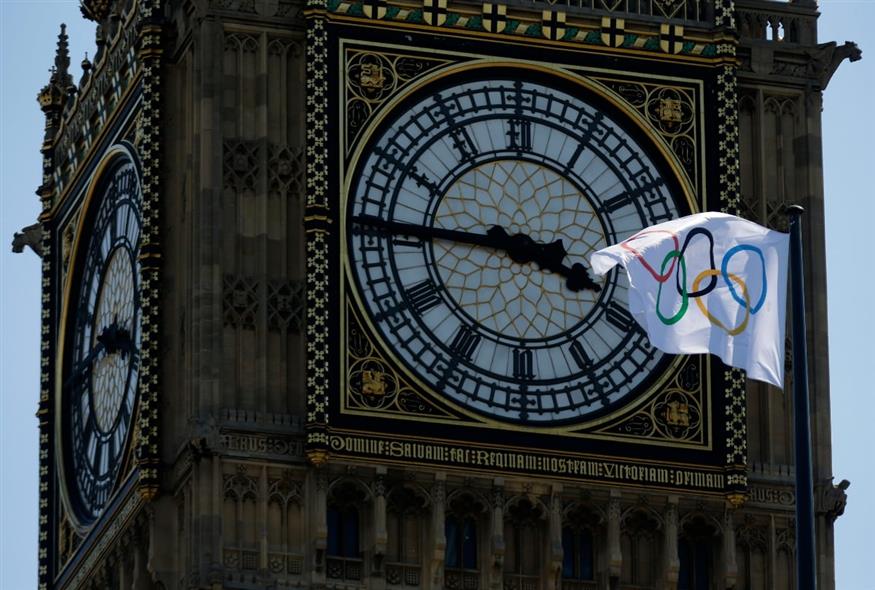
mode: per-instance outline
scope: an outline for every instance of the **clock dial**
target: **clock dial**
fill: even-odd
[[[74,510],[81,523],[87,524],[99,515],[113,490],[129,439],[137,393],[140,348],[139,263],[137,259],[140,240],[140,183],[136,165],[129,160],[119,158],[119,162],[104,177],[95,195],[99,201],[77,262],[82,266],[77,287],[73,289],[74,315],[68,341],[70,351],[65,364],[63,411],[68,493],[72,496]]]
[[[688,210],[680,194],[635,137],[617,123],[618,116],[558,84],[507,77],[445,85],[410,102],[399,115],[377,132],[362,158],[348,196],[345,217],[352,282],[380,339],[418,380],[438,395],[489,417],[532,425],[589,420],[627,402],[649,386],[671,358],[653,348],[627,310],[627,286],[615,273],[596,283],[589,274],[586,263],[590,252],[617,242],[650,225],[679,216]]]

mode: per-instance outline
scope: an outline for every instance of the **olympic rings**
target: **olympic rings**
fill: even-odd
[[[729,249],[723,257],[719,271],[715,263],[713,236],[709,230],[699,227],[688,231],[681,248],[677,234],[667,230],[645,230],[634,235],[621,243],[622,247],[633,254],[642,265],[659,284],[656,305],[656,315],[664,325],[673,325],[684,317],[688,309],[690,299],[694,299],[698,308],[711,324],[723,330],[732,337],[741,334],[747,328],[751,316],[756,314],[764,305],[768,293],[765,256],[760,248],[747,244],[739,244]],[[721,277],[731,296],[745,311],[745,316],[739,325],[733,328],[728,327],[710,312],[702,298],[716,289]],[[752,306],[746,282],[739,276],[728,271],[729,265],[734,256],[744,251],[751,252],[757,255],[761,263],[761,291],[755,304]],[[674,243],[674,249],[667,253],[658,272],[646,261],[641,253],[630,244],[646,235],[655,233],[668,234]],[[693,282],[691,291],[687,291],[687,271],[685,255],[692,239],[697,236],[704,236],[709,242],[708,252],[710,267],[697,275]],[[681,298],[679,310],[667,318],[660,309],[663,284],[674,274],[677,267],[681,270],[676,276],[676,289]],[[702,288],[702,282],[708,278],[708,283]]]
[[[695,301],[700,310],[709,320],[713,324],[727,332],[731,336],[735,336],[741,333],[746,329],[751,313],[746,285],[742,279],[736,275],[729,273],[730,279],[737,282],[741,289],[744,301],[745,318],[736,328],[730,329],[725,326],[720,320],[712,315],[700,298],[696,298]],[[707,276],[715,276],[721,273],[719,271],[712,269],[701,272],[694,281],[693,290],[697,289],[701,280]]]
[[[693,228],[687,235],[680,253],[682,259],[692,238],[697,235],[703,235],[708,239],[710,246],[709,245],[710,268],[715,269],[714,254],[714,241],[711,232],[703,228]],[[717,284],[717,276],[711,276],[711,280],[709,285],[700,291],[694,287],[694,292],[688,295],[694,298],[701,297],[713,291]],[[677,288],[679,294],[681,294],[681,285],[679,284]],[[685,289],[686,277],[684,277],[684,284],[683,288]]]
[[[683,317],[687,310],[689,301],[686,290],[687,268],[681,252],[674,250],[667,254],[661,266],[660,273],[664,273],[666,266],[671,259],[674,268],[674,259],[678,259],[683,277],[683,290],[681,294],[682,298],[682,302],[680,308],[674,315],[669,318],[663,316],[659,306],[664,282],[660,282],[657,295],[656,313],[660,320],[666,325],[673,325]]]
[[[664,268],[658,274],[643,257],[637,250],[628,245],[632,241],[645,235],[656,233],[662,233],[670,235],[674,241],[675,251],[679,250],[679,242],[676,235],[672,232],[665,230],[644,230],[621,242],[621,247],[633,253],[641,262],[654,278],[657,282],[662,283],[668,279],[674,271],[674,262],[668,272],[664,272]]]
[[[756,314],[761,308],[765,301],[767,290],[766,265],[764,255],[760,249],[751,245],[740,244],[732,248],[725,254],[721,268],[722,275],[728,286],[732,297],[741,305],[746,305],[752,314]],[[750,303],[747,298],[743,301],[738,297],[728,277],[730,276],[727,270],[729,261],[734,255],[741,251],[751,251],[757,253],[762,263],[762,273],[761,280],[762,288],[760,296],[756,305],[752,308],[749,308]]]

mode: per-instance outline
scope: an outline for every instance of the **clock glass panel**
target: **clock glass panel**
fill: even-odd
[[[651,147],[621,125],[618,112],[583,90],[549,79],[522,79],[511,76],[447,83],[409,99],[373,136],[360,160],[346,202],[347,251],[352,283],[379,338],[415,378],[434,394],[484,416],[534,426],[590,420],[626,403],[649,387],[672,358],[654,349],[628,311],[628,286],[615,272],[596,282],[588,270],[588,255],[595,250],[617,242],[650,225],[683,215],[690,210],[682,193]]]

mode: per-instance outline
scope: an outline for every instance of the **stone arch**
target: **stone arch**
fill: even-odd
[[[301,575],[303,571],[303,560],[307,535],[302,483],[294,478],[291,472],[285,471],[277,478],[268,478],[267,504],[268,570],[277,575]]]
[[[547,572],[548,546],[548,526],[550,510],[538,496],[523,494],[510,497],[505,501],[504,516],[504,535],[505,551],[503,567],[505,588],[537,588]]]
[[[661,531],[664,525],[663,517],[647,504],[640,503],[627,508],[621,513],[620,522],[621,533],[620,537],[623,560],[621,575],[621,583],[634,585],[644,588],[655,587],[659,575],[658,566],[662,552]]]
[[[235,472],[223,476],[223,539],[224,549],[223,562],[226,568],[233,570],[254,570],[258,567],[257,544],[257,532],[256,528],[259,498],[257,477],[249,474],[247,466],[237,464]]]
[[[561,578],[573,584],[583,581],[594,581],[598,572],[607,570],[607,532],[606,528],[607,518],[604,510],[584,502],[576,501],[567,503],[562,509],[562,541],[563,557]]]
[[[769,556],[769,536],[768,529],[764,526],[750,522],[737,527],[735,532],[736,542],[736,554],[738,573],[736,590],[766,590],[769,586],[771,563]]]
[[[481,573],[486,565],[484,557],[488,552],[489,529],[487,520],[491,505],[487,498],[479,491],[468,489],[454,489],[447,494],[445,506],[445,540],[446,546],[444,568],[445,586],[457,588],[476,588],[480,586]]]
[[[345,476],[336,479],[330,483],[327,492],[327,525],[328,533],[326,555],[326,574],[329,579],[358,582],[364,578],[364,549],[363,540],[372,523],[368,508],[373,502],[373,491],[363,482],[357,478]]]
[[[710,587],[716,580],[716,573],[721,544],[718,540],[723,531],[723,525],[715,516],[708,514],[701,510],[696,510],[685,514],[679,521],[678,534],[679,579],[686,582],[691,588],[704,583]]]
[[[431,501],[430,495],[419,485],[414,482],[403,482],[391,486],[386,495],[386,520],[387,540],[385,572],[386,583],[394,587],[406,586],[417,587],[421,584],[422,575],[421,566],[427,545],[428,518]]]

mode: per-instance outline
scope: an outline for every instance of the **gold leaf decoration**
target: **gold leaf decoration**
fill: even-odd
[[[348,153],[364,128],[383,103],[412,81],[424,74],[448,63],[450,60],[445,60],[390,53],[380,53],[349,48],[346,53],[346,119],[345,140]]]

